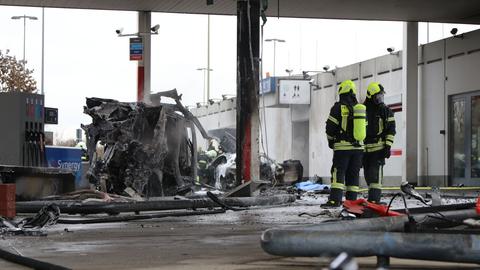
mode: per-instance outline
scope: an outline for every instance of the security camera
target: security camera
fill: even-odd
[[[307,73],[310,71],[302,71],[303,79],[308,80],[306,79],[311,79],[311,76]]]
[[[120,29],[115,30],[116,34],[120,35],[121,33],[122,35],[123,29],[124,28],[120,28]]]
[[[450,32],[453,36],[455,38],[464,39],[465,37],[464,33],[457,35],[458,31],[458,29],[456,28],[452,28]]]
[[[322,68],[325,72],[329,70],[330,68],[330,66],[328,65],[324,65],[326,66],[322,66],[324,67]]]
[[[395,51],[395,48],[393,47],[389,47],[388,46],[387,51],[390,55],[394,55],[399,56],[399,51]]]
[[[154,33],[158,33],[158,32],[160,25],[158,24],[154,25],[156,26],[151,27],[151,31]]]

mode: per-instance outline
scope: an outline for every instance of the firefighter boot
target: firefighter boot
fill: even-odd
[[[380,203],[381,195],[381,189],[375,188],[370,188],[368,192],[368,201],[374,203],[378,204]]]
[[[357,196],[358,192],[354,191],[347,191],[346,194],[346,200],[357,200]]]
[[[343,189],[333,188],[330,190],[330,194],[327,202],[326,203],[321,205],[321,207],[327,207],[325,208],[332,207],[338,207],[342,205]]]

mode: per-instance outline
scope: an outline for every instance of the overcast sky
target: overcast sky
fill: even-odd
[[[90,118],[82,113],[86,98],[94,96],[129,101],[136,101],[136,62],[129,61],[129,39],[117,37],[114,30],[123,27],[125,33],[137,32],[137,12],[129,12],[64,9],[45,9],[45,94],[46,106],[59,108],[59,125],[46,128],[57,132],[57,136],[73,138],[81,123],[90,123]],[[276,53],[276,75],[286,75],[285,69],[293,69],[294,73],[299,73],[303,70],[320,70],[324,65],[343,66],[385,54],[387,47],[393,46],[398,50],[402,50],[402,22],[393,22],[269,18],[264,30],[264,39],[273,38],[285,39],[287,43],[278,43]],[[152,92],[176,89],[183,94],[183,104],[192,105],[203,100],[204,77],[202,72],[195,69],[207,66],[207,15],[152,13],[152,25],[160,24],[159,35],[152,37]],[[222,94],[236,94],[236,16],[211,16],[211,97],[220,99]],[[9,19],[13,16],[25,14],[38,17],[38,21],[27,21],[26,34],[26,51],[27,67],[33,70],[40,89],[41,67],[41,8],[14,7],[0,6],[0,50],[10,49],[10,54],[21,60],[23,53],[23,21]],[[458,27],[460,33],[480,28],[472,25],[430,24],[429,40],[434,41],[448,36],[452,27]],[[273,43],[263,43],[263,72],[273,74]],[[419,43],[427,43],[426,23],[420,23]]]

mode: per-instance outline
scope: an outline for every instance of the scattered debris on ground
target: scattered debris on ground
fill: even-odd
[[[42,207],[35,216],[21,219],[17,221],[12,220],[0,217],[0,235],[14,235],[37,236],[46,236],[47,234],[43,229],[50,226],[55,225],[60,216],[60,211],[59,207],[54,204],[49,204]]]
[[[261,237],[261,243],[263,250],[272,255],[294,257],[307,257],[330,256],[336,258],[332,263],[338,260],[343,261],[342,252],[352,257],[377,256],[377,267],[389,267],[390,257],[424,260],[471,263],[480,263],[480,250],[475,243],[480,243],[480,199],[464,198],[462,203],[446,204],[439,191],[434,191],[438,195],[435,203],[426,199],[411,185],[407,183],[402,183],[399,193],[384,196],[388,203],[384,205],[371,203],[364,199],[359,199],[355,201],[345,201],[343,207],[338,207],[333,210],[322,210],[316,213],[309,213],[305,212],[298,215],[310,218],[329,217],[328,222],[312,225],[283,228],[274,228],[266,230]],[[412,209],[412,200],[417,203]]]

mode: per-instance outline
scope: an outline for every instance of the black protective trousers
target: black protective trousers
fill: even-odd
[[[340,150],[334,151],[333,159],[332,174],[332,187],[330,195],[329,200],[338,202],[342,200],[343,188],[339,186],[346,186],[346,200],[356,200],[359,187],[359,171],[362,166],[363,150],[358,149],[356,150]]]
[[[384,150],[379,150],[381,151],[369,152],[364,153],[363,159],[363,163],[364,173],[365,179],[369,187],[369,193],[368,200],[372,202],[376,202],[376,203],[380,202],[381,196],[381,190],[383,178],[383,167],[385,163]]]

